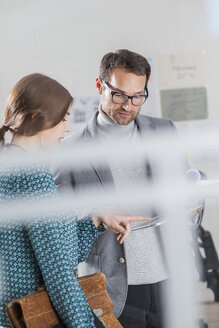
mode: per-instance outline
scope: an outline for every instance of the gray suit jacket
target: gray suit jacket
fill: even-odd
[[[114,314],[118,317],[122,311],[126,300],[127,292],[127,271],[125,258],[124,247],[116,241],[116,236],[111,232],[107,230],[101,235],[97,239],[85,264],[85,275],[100,271],[106,275],[106,285],[108,293],[114,305]],[[75,170],[75,169],[66,171],[58,169],[54,169],[54,177],[58,188],[70,187],[77,191],[83,189],[81,188],[91,186],[99,191],[103,191],[113,187],[113,178],[110,169],[107,165],[104,168],[99,166],[93,162],[89,162],[89,169]],[[151,133],[156,134],[166,129],[173,131],[175,128],[172,122],[167,120],[146,116],[139,114],[136,119],[136,123],[138,127],[140,135],[145,136],[151,134]],[[87,144],[97,138],[97,112],[88,123],[86,127],[70,136],[63,143],[73,147],[75,143],[81,142]],[[150,169],[148,165],[148,174],[150,177]]]

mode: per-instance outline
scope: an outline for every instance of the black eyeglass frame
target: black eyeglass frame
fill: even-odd
[[[133,106],[142,106],[144,104],[148,97],[149,96],[147,86],[145,86],[145,90],[146,94],[144,95],[139,95],[141,96],[145,98],[145,99],[141,105],[137,105],[133,104],[133,98],[138,97],[136,96],[129,96],[124,93],[116,91],[113,91],[103,79],[102,81],[103,85],[106,87],[111,94],[112,95],[112,99],[113,103],[120,104],[125,104],[128,100],[129,99],[131,99],[131,102]],[[122,103],[117,103],[114,101],[113,100],[113,96],[116,94],[124,95],[127,99],[126,101]]]

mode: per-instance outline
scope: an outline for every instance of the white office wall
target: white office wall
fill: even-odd
[[[99,62],[104,53],[120,48],[127,48],[154,58],[155,80],[158,76],[156,61],[158,55],[163,54],[205,51],[206,71],[206,84],[208,88],[209,123],[219,121],[219,99],[218,95],[219,79],[219,30],[215,13],[219,13],[217,0],[137,0],[133,1],[121,0],[21,0],[0,0],[0,119],[2,123],[4,104],[7,94],[16,81],[25,75],[34,72],[41,72],[57,79],[67,87],[73,95],[96,95],[95,78],[98,73]],[[212,232],[219,252],[219,224],[217,218],[219,207],[216,201],[208,201],[206,210],[205,225]],[[210,164],[201,163],[194,161],[195,165],[206,172],[210,177],[214,177]],[[194,129],[196,121],[186,125],[179,123],[178,128],[183,133],[184,129]],[[157,106],[156,113],[160,114],[159,93],[157,89]]]
[[[82,1],[68,0],[0,0],[0,73],[0,96],[1,116],[2,118],[2,107],[8,92],[12,85],[22,76],[31,72],[41,72],[54,76],[66,85],[71,91],[73,95],[95,94],[94,82],[98,71],[99,61],[104,53],[120,48],[127,48],[132,49],[147,56],[155,56],[161,53],[171,53],[187,51],[213,50],[213,46],[208,39],[208,28],[205,16],[205,9],[202,0],[156,0],[152,1],[146,0],[127,1],[123,0],[113,0],[109,1],[103,0]],[[215,50],[211,57],[215,55]]]

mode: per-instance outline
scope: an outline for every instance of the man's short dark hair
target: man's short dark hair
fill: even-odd
[[[126,49],[121,49],[114,52],[111,52],[104,55],[102,59],[100,64],[99,77],[103,80],[107,82],[109,82],[113,68],[122,68],[128,72],[131,72],[137,75],[142,76],[146,75],[146,87],[150,76],[151,70],[151,68],[146,58],[141,55]]]

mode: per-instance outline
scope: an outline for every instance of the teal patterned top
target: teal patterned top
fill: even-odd
[[[95,327],[93,317],[84,294],[74,274],[73,270],[77,267],[79,262],[84,261],[87,257],[94,241],[98,237],[100,233],[95,227],[90,217],[77,221],[73,217],[53,215],[52,219],[44,217],[42,220],[35,220],[16,224],[9,221],[0,223],[0,259],[1,263],[0,300],[0,325],[10,327],[6,314],[5,308],[8,302],[37,290],[38,287],[45,284],[51,300],[60,317],[67,328],[86,328]],[[28,200],[42,199],[55,196],[56,192],[56,187],[50,171],[45,168],[33,168],[26,170],[18,168],[2,169],[0,172],[0,205],[6,201],[13,199],[18,196],[28,202]]]

